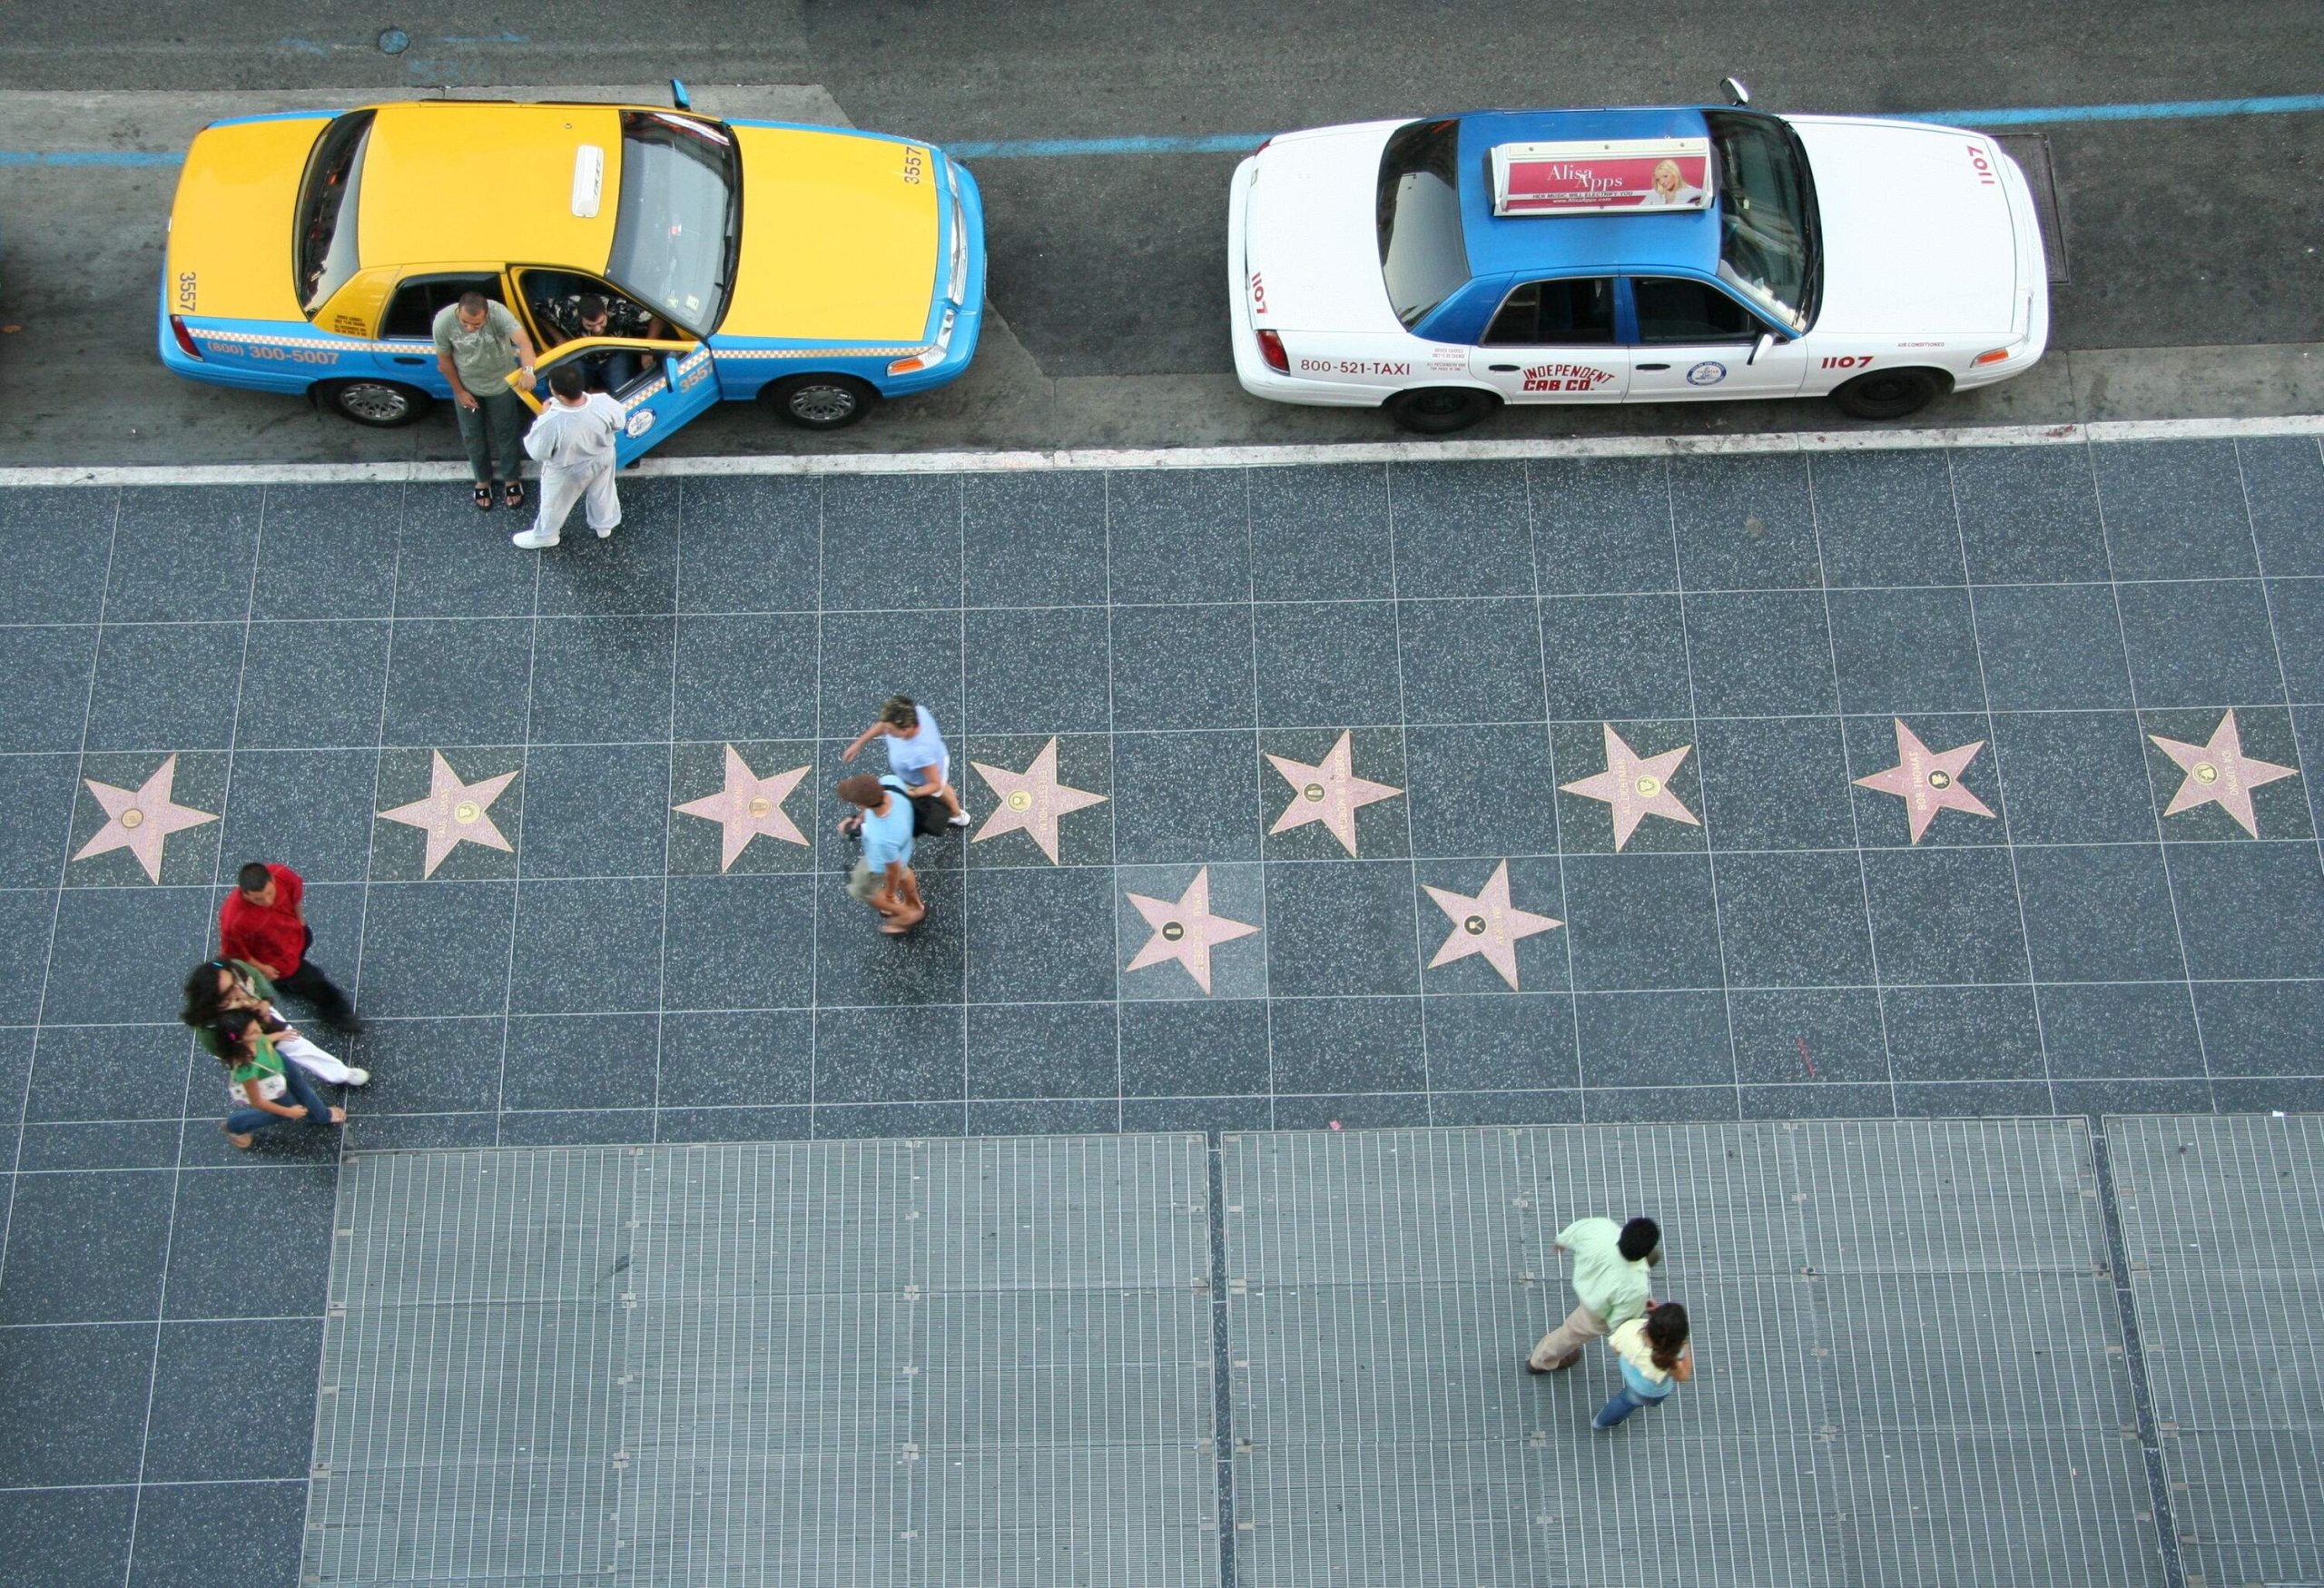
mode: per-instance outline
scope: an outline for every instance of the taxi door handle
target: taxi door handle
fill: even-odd
[[[1638,364],[1633,367],[1640,371],[1651,371],[1667,370],[1672,367],[1667,362],[1649,362]]]
[[[422,365],[428,361],[424,357],[398,355],[394,357],[393,361],[401,365]]]
[[[1513,364],[1493,364],[1489,366],[1490,372],[1515,372],[1519,370],[1520,366]]]

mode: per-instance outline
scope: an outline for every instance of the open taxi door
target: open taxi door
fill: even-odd
[[[541,411],[547,399],[548,372],[574,359],[588,361],[591,387],[605,390],[625,410],[625,422],[616,440],[616,461],[625,467],[720,400],[710,352],[706,344],[666,339],[600,337],[579,339],[553,347],[538,358],[536,368],[542,379],[537,390],[525,390],[521,371],[512,372],[507,383],[536,414]]]

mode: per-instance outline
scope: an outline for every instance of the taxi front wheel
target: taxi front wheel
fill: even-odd
[[[852,377],[835,374],[808,374],[786,378],[770,384],[761,392],[761,400],[794,426],[819,430],[837,429],[855,423],[878,401],[878,394],[868,383]]]
[[[358,379],[323,383],[314,390],[318,399],[325,407],[353,422],[375,428],[397,428],[414,423],[432,408],[432,398],[415,389],[390,381]]]
[[[1421,389],[1399,393],[1384,405],[1391,419],[1402,429],[1423,434],[1445,434],[1467,429],[1492,414],[1500,405],[1499,399],[1491,393],[1465,388]]]
[[[1849,416],[1864,419],[1894,419],[1917,411],[1949,389],[1950,381],[1939,371],[1919,369],[1877,370],[1845,382],[1830,394],[1836,404]]]

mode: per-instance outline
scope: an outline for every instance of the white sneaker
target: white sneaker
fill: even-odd
[[[358,1067],[349,1067],[343,1084],[350,1087],[360,1087],[368,1083],[371,1077],[368,1070]]]
[[[596,528],[595,531],[596,538],[602,540],[611,538],[616,526],[609,526],[605,528]]]
[[[553,535],[544,537],[537,528],[516,533],[511,538],[514,545],[522,549],[538,550],[556,547],[561,542],[561,537]]]
[[[948,818],[948,825],[957,828],[966,827],[971,824],[971,817],[964,812]]]

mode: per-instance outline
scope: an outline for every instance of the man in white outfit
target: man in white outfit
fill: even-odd
[[[615,483],[615,445],[625,418],[620,405],[603,392],[588,392],[578,360],[559,364],[548,376],[552,399],[536,419],[523,440],[526,450],[541,467],[537,524],[511,538],[515,545],[525,549],[547,549],[560,545],[562,525],[576,500],[584,502],[586,519],[600,538],[609,538],[622,518]]]

